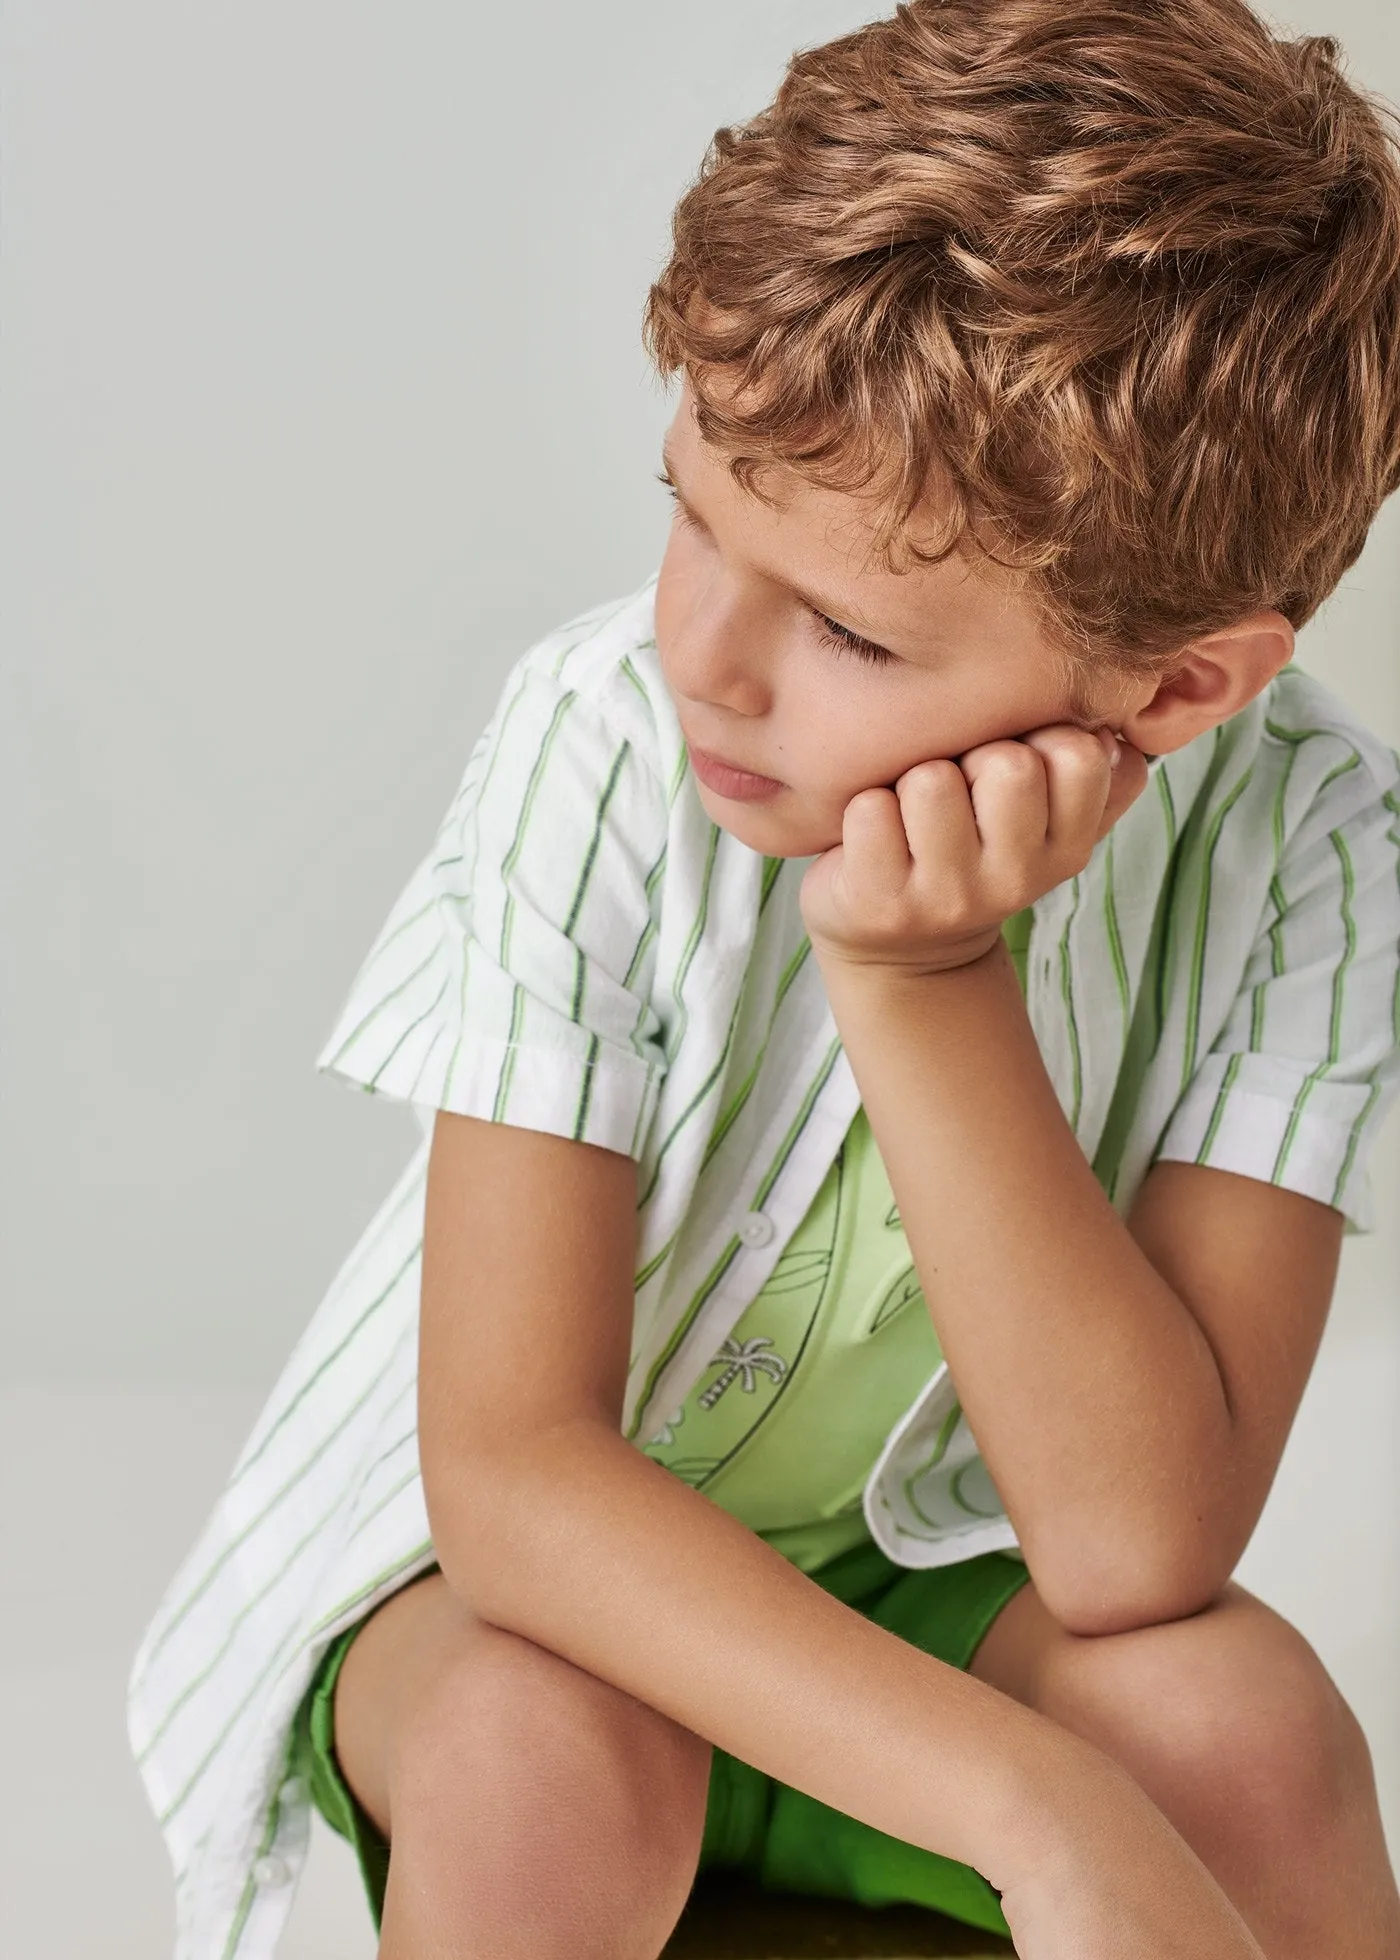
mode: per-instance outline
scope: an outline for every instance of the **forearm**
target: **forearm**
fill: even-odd
[[[537,1437],[508,1462],[478,1467],[465,1461],[428,1493],[437,1559],[451,1587],[480,1616],[562,1655],[766,1773],[888,1834],[972,1865],[997,1886],[1073,1825],[1076,1791],[1097,1805],[1110,1765],[1087,1744],[960,1670],[934,1659],[835,1599],[720,1507],[603,1427],[582,1421]]]
[[[1199,1323],[1138,1246],[1106,1198],[1063,1115],[1038,1050],[1009,958],[999,942],[990,955],[968,966],[910,981],[830,963],[824,970],[828,994],[887,1171],[932,1318],[969,1422],[1047,1604],[1080,1632],[1194,1609],[1210,1526],[1230,1477],[1232,1425],[1219,1370]]]

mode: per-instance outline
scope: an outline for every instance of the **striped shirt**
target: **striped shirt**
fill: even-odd
[[[416,1104],[426,1133],[438,1107],[628,1152],[639,1165],[635,1314],[622,1429],[635,1444],[657,1438],[764,1283],[824,1181],[860,1103],[801,919],[798,888],[811,858],[765,858],[714,824],[701,805],[654,645],[653,582],[547,636],[513,667],[436,838],[374,943],[318,1064],[366,1090]],[[1370,1228],[1367,1152],[1397,1082],[1400,946],[1400,761],[1318,684],[1291,666],[1232,720],[1153,765],[1147,787],[1078,875],[1036,903],[1026,955],[1027,1008],[1047,1071],[1079,1144],[1121,1216],[1157,1159],[1198,1162],[1284,1186],[1342,1210],[1352,1231]],[[415,1440],[417,1311],[427,1137],[314,1314],[134,1657],[129,1737],[176,1872],[177,1960],[271,1960],[309,1839],[308,1791],[290,1771],[293,1716],[330,1641],[433,1561]],[[889,1432],[864,1491],[870,1533],[896,1563],[932,1567],[1017,1543],[941,1364]]]

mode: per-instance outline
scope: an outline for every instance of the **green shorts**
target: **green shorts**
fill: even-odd
[[[771,1778],[715,1746],[699,1866],[740,1867],[767,1890],[842,1898],[873,1907],[901,1903],[920,1904],[987,1931],[1010,1936],[995,1890],[971,1867],[889,1836]],[[928,1571],[894,1565],[872,1542],[853,1548],[810,1575],[815,1582],[868,1619],[950,1665],[965,1669],[998,1612],[1029,1578],[1026,1566],[1013,1555],[996,1552]],[[332,1643],[298,1712],[296,1759],[320,1814],[356,1849],[376,1929],[380,1926],[390,1849],[341,1777],[333,1744],[333,1696],[338,1670],[363,1621]]]

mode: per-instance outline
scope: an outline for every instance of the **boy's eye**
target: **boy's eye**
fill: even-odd
[[[693,522],[690,513],[682,502],[676,487],[664,471],[657,471],[655,475],[656,479],[667,491],[673,503],[675,518],[684,524]]]
[[[824,629],[820,637],[824,643],[873,664],[882,665],[892,663],[899,657],[820,613],[816,616]]]
[[[897,656],[823,614],[817,613],[813,616],[819,621],[824,630],[820,636],[823,642],[842,652],[847,652],[868,663],[882,665],[895,663]],[[675,517],[682,523],[693,524],[695,520],[680,498],[677,488],[663,469],[655,473],[655,478],[667,491],[673,502]]]

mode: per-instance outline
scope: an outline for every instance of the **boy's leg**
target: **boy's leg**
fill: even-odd
[[[1112,1635],[1082,1638],[1064,1630],[1028,1583],[1002,1610],[973,1657],[969,1671],[1099,1746],[1130,1771],[1214,1874],[1272,1960],[1396,1960],[1400,1953],[1400,1901],[1383,1834],[1369,1750],[1359,1725],[1317,1656],[1295,1627],[1233,1581],[1210,1607],[1186,1619]]]
[[[346,1653],[335,1687],[335,1752],[344,1781],[392,1848],[381,1925],[380,1960],[460,1960],[468,1954],[525,1960],[653,1960],[675,1927],[694,1880],[705,1815],[710,1745],[659,1713],[533,1642],[474,1618],[435,1571],[392,1597],[368,1621]]]

